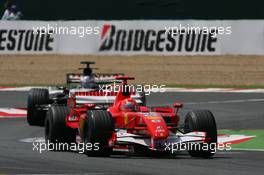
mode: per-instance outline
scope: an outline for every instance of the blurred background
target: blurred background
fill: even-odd
[[[106,19],[104,20],[115,19],[117,20],[122,19],[263,19],[264,15],[263,8],[264,4],[264,0],[220,0],[216,1],[208,0],[132,0],[129,1],[125,0],[74,0],[76,1],[68,0],[47,0],[43,1],[29,0],[12,0],[17,5],[24,15],[24,20],[74,20],[97,19]],[[1,0],[1,14],[3,14],[5,1]]]

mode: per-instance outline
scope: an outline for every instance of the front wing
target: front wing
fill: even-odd
[[[171,151],[167,148],[177,147],[182,150],[181,146],[185,144],[196,143],[204,143],[206,138],[206,132],[192,132],[185,134],[179,133],[175,134],[171,133],[170,134],[168,138],[164,140],[152,140],[151,138],[147,138],[143,136],[128,133],[127,134],[125,130],[121,130],[117,132],[117,144],[124,145],[138,144],[143,146],[148,147],[153,150],[164,151]]]

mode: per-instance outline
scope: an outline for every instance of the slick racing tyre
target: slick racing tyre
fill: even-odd
[[[193,144],[190,150],[189,148],[189,154],[193,157],[199,157],[208,158],[212,157],[215,153],[217,148],[217,129],[215,119],[213,115],[210,111],[206,110],[199,110],[195,111],[192,111],[187,114],[185,120],[185,124],[184,129],[185,133],[187,133],[193,131],[200,131],[205,132],[207,133],[206,138],[207,142],[204,148],[204,143],[200,143],[202,144],[194,146]]]
[[[40,110],[37,109],[41,106],[39,105],[44,105],[48,103],[49,99],[49,93],[47,89],[39,89],[33,88],[35,89],[31,89],[28,96],[27,107],[27,121],[29,125],[36,126],[44,126],[45,117],[46,115],[46,111],[40,109]]]
[[[47,144],[50,144],[49,147],[51,150],[55,150],[66,151],[60,148],[58,149],[55,145],[59,143],[74,143],[75,141],[76,136],[76,132],[75,130],[71,128],[66,126],[66,116],[70,113],[68,107],[63,105],[54,105],[49,108],[45,121],[45,140]]]
[[[83,140],[85,145],[91,144],[92,145],[92,149],[87,150],[86,148],[85,153],[89,156],[108,156],[110,155],[112,151],[112,147],[111,146],[110,147],[108,142],[112,135],[114,130],[114,125],[112,117],[110,113],[104,110],[91,110],[87,112],[87,118],[85,121],[83,131]]]

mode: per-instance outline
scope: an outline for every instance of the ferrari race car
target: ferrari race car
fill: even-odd
[[[50,105],[66,105],[70,93],[86,94],[86,96],[78,98],[81,104],[83,100],[86,103],[100,105],[111,105],[114,101],[118,91],[114,89],[114,86],[123,82],[114,78],[116,76],[124,75],[120,73],[109,74],[105,73],[100,73],[94,74],[92,71],[93,68],[90,68],[89,64],[94,64],[94,62],[81,62],[81,64],[85,64],[88,66],[83,69],[83,74],[67,74],[67,83],[76,83],[81,84],[77,87],[68,88],[66,87],[61,87],[39,88],[32,88],[29,92],[27,103],[27,121],[29,125],[40,126],[44,126],[45,116],[46,118],[46,113]],[[144,105],[146,104],[146,98],[144,92],[136,93],[138,92],[133,92],[132,96],[139,104]],[[81,79],[86,76],[90,76],[93,81],[84,81],[82,84]],[[103,91],[108,92],[110,93],[103,93]]]
[[[138,104],[135,99],[131,98],[132,94],[127,87],[127,80],[132,80],[134,77],[118,76],[115,78],[122,81],[123,88],[118,93],[112,105],[108,106],[103,106],[83,100],[78,99],[85,99],[91,93],[71,92],[66,104],[53,104],[48,107],[47,115],[45,119],[45,139],[47,144],[66,143],[82,143],[85,145],[93,145],[96,149],[85,149],[85,153],[90,156],[110,156],[113,150],[124,148],[136,154],[144,154],[148,152],[155,153],[172,153],[183,149],[188,150],[191,156],[198,157],[204,157],[208,158],[213,156],[215,152],[215,148],[217,141],[217,134],[216,123],[213,114],[207,110],[192,111],[187,114],[185,119],[184,126],[179,126],[179,118],[178,111],[183,105],[179,103],[174,103],[173,107],[148,107]],[[206,144],[208,149],[203,149]],[[105,94],[110,92],[101,92]]]

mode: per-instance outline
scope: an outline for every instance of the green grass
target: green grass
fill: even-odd
[[[218,131],[218,134],[242,135],[252,136],[256,136],[257,137],[250,140],[239,144],[235,144],[231,145],[233,147],[231,148],[244,149],[264,149],[264,130],[230,130],[222,130]]]

